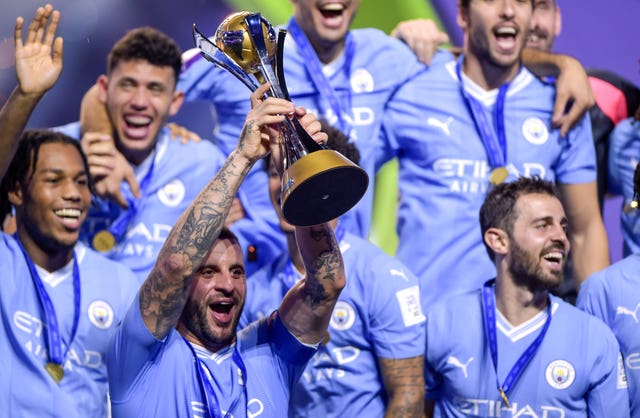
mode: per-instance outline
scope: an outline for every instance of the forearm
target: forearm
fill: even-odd
[[[578,61],[568,55],[554,54],[530,48],[524,48],[522,55],[523,64],[533,73],[540,77],[557,77],[570,60]]]
[[[14,155],[18,147],[20,137],[28,121],[31,114],[44,94],[26,94],[20,91],[19,87],[16,87],[4,105],[0,110],[0,178],[3,178]]]
[[[425,388],[423,370],[424,356],[415,356],[417,357],[402,359],[380,359],[381,370],[388,401],[385,418],[400,417],[422,417],[424,409]]]
[[[590,223],[583,232],[574,233],[571,240],[572,250],[572,266],[576,289],[580,287],[580,284],[592,274],[605,268],[610,264],[608,242],[605,228],[601,220],[597,219]]]
[[[346,283],[342,258],[337,241],[330,227],[326,224],[307,227],[297,227],[295,235],[306,272],[305,278],[298,282],[285,297],[280,308],[280,316],[286,327],[299,339],[304,343],[315,344],[322,340],[326,332],[331,314],[340,293]]]
[[[156,264],[140,291],[140,307],[146,326],[156,338],[163,338],[177,322],[186,302],[190,284],[189,278],[199,266],[212,247],[224,225],[225,220],[239,186],[253,164],[237,151],[233,151],[221,169],[194,200],[190,207],[185,211],[174,225],[159,254]]]
[[[95,83],[85,94],[81,102],[80,119],[81,133],[94,132],[102,133],[112,135],[112,128],[108,112],[105,105],[99,100],[98,87]]]

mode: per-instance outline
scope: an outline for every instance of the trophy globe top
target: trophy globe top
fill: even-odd
[[[243,69],[247,73],[256,73],[260,72],[261,64],[260,59],[247,24],[245,18],[253,13],[242,11],[230,15],[219,25],[215,34],[214,39],[215,45]],[[268,60],[272,60],[276,52],[276,37],[274,29],[266,19],[260,16],[262,31],[262,36],[267,49]]]

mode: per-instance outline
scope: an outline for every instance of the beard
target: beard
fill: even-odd
[[[509,271],[514,281],[518,285],[525,286],[534,291],[542,290],[551,291],[555,289],[563,283],[564,279],[563,268],[557,271],[545,272],[540,264],[541,255],[534,257],[532,253],[519,246],[513,239],[511,242],[511,259],[509,263]],[[548,252],[551,248],[543,250],[543,253]]]
[[[236,311],[236,315],[233,319],[230,325],[224,327],[213,324],[208,320],[210,307],[203,301],[198,304],[189,299],[181,315],[181,321],[189,331],[195,335],[207,348],[213,346],[222,347],[230,345],[236,339],[236,330],[239,320],[239,313],[242,312],[242,308]]]

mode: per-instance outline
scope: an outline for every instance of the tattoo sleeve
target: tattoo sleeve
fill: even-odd
[[[381,367],[385,389],[389,399],[385,418],[398,417],[422,417],[424,405],[425,390],[424,377],[423,375],[424,359],[423,355],[405,359],[394,359],[380,358],[379,360]]]

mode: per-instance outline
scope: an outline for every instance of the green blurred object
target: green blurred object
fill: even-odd
[[[398,239],[395,228],[397,216],[398,190],[397,186],[398,176],[398,167],[397,160],[393,160],[383,166],[376,177],[373,216],[369,240],[381,248],[390,255],[394,255],[398,244]],[[438,25],[442,27],[435,12],[427,0],[403,0],[399,1],[377,0],[362,0],[358,13],[353,23],[352,28],[374,27],[389,33],[400,21],[418,18],[428,18],[436,21]],[[239,11],[244,10],[261,12],[273,25],[285,25],[292,13],[292,5],[290,0],[224,0],[227,4]]]

